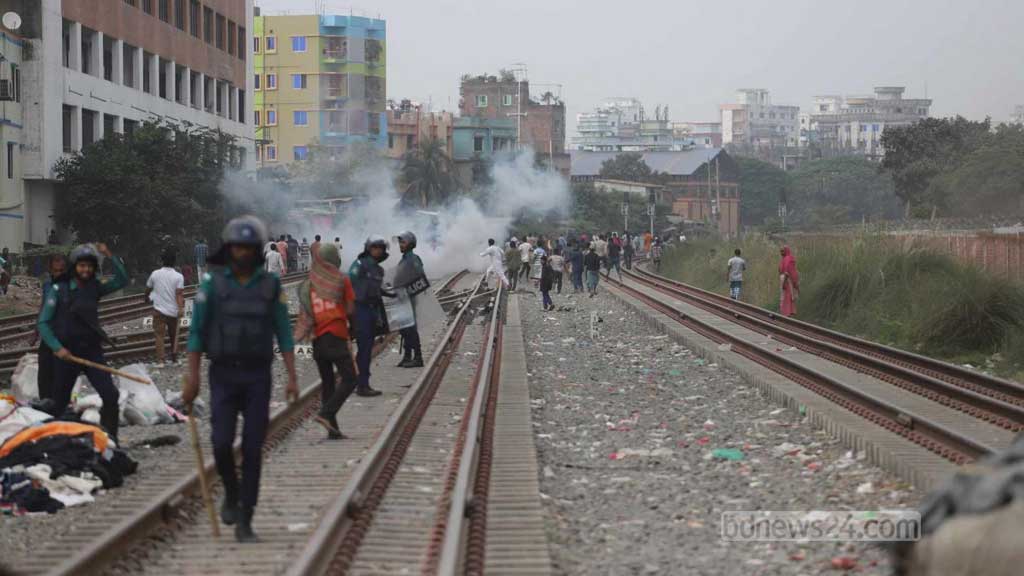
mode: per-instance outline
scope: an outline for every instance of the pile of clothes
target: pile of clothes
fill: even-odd
[[[93,501],[92,493],[101,488],[107,489],[122,486],[125,477],[134,473],[138,465],[126,453],[117,448],[102,429],[92,424],[50,420],[48,415],[18,404],[11,396],[0,396],[0,511],[6,514],[19,514],[39,512],[53,513],[66,506],[73,506]]]

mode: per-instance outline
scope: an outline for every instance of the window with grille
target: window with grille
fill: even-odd
[[[190,0],[189,32],[195,37],[200,38],[201,6],[199,0]]]
[[[170,22],[169,8],[169,4],[170,0],[158,0],[158,15],[161,20],[165,22]]]

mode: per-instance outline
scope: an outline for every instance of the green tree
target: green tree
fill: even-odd
[[[628,152],[619,154],[614,157],[603,162],[599,172],[601,178],[641,182],[651,182],[655,173],[645,162],[641,153]]]
[[[739,156],[734,158],[739,170],[738,181],[741,196],[740,213],[741,223],[746,226],[762,225],[767,220],[777,215],[779,202],[784,199],[787,183],[787,174],[775,165],[755,159]]]
[[[1024,213],[1024,126],[1003,124],[997,127],[994,133],[987,136],[978,148],[968,153],[958,165],[932,179],[928,192],[930,196],[937,198],[954,214],[966,216],[976,216],[988,214],[1017,215]]]
[[[882,168],[890,173],[895,185],[895,192],[910,212],[922,216],[944,208],[943,199],[929,195],[931,181],[952,166],[956,165],[988,135],[991,126],[989,120],[974,122],[958,116],[954,118],[927,118],[909,125],[888,128],[883,132],[881,143],[885,151]]]
[[[169,242],[185,247],[197,236],[215,237],[223,221],[224,201],[220,189],[225,173],[237,156],[234,138],[221,132],[192,126],[173,126],[157,122],[146,122],[129,137],[113,134],[58,162],[55,167],[57,177],[64,187],[55,211],[57,225],[73,231],[80,241],[105,241],[122,256],[133,269],[153,264]]]
[[[822,227],[828,225],[859,222],[863,219],[873,221],[898,217],[900,212],[899,203],[892,180],[888,174],[879,172],[876,164],[860,157],[839,157],[804,163],[797,169],[788,173],[786,188],[787,209],[793,223]]]
[[[422,208],[446,202],[457,189],[458,183],[454,175],[454,166],[441,141],[437,139],[429,139],[424,141],[416,148],[406,154],[403,160],[402,179],[406,186],[403,201],[407,204],[416,205]]]

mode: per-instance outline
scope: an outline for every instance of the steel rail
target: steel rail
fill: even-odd
[[[948,427],[842,382],[811,368],[802,365],[789,358],[756,345],[711,324],[692,317],[674,308],[670,305],[631,286],[612,281],[613,285],[682,324],[717,343],[730,343],[733,351],[792,380],[841,406],[958,464],[970,462],[996,451],[994,447],[987,445]]]
[[[418,424],[417,416],[427,406],[447,367],[447,362],[457,349],[467,322],[470,300],[466,300],[442,337],[443,344],[435,349],[422,372],[386,423],[374,444],[360,461],[343,490],[327,509],[304,548],[287,573],[292,576],[328,573],[340,553],[346,557],[339,560],[343,572],[358,548],[358,544],[372,520],[372,515],[384,489],[375,486],[384,473],[392,474],[397,465],[390,460],[400,459],[409,442],[402,442],[410,426]],[[481,276],[474,288],[474,293],[481,289],[484,280]],[[356,542],[346,541],[351,533]]]
[[[901,363],[895,363],[887,360],[881,355],[870,355],[862,352],[857,348],[846,348],[832,341],[779,325],[750,314],[709,297],[703,292],[690,292],[673,283],[651,276],[634,276],[639,281],[661,292],[692,304],[709,312],[785,343],[857,371],[888,382],[939,403],[1012,431],[1024,431],[1024,406],[995,398],[912,369]]]
[[[485,486],[490,477],[490,451],[493,446],[493,424],[499,371],[505,307],[502,299],[508,296],[500,283],[495,292],[495,303],[492,309],[487,340],[488,344],[475,388],[472,408],[469,417],[454,490],[451,493],[441,552],[436,571],[440,576],[454,576],[464,561],[466,573],[475,574],[482,573],[483,567],[484,542],[486,525],[480,527],[479,518],[486,518],[487,495]]]
[[[90,542],[47,573],[62,576],[74,576],[99,572],[114,562],[125,549],[149,535],[153,530],[168,523],[176,510],[198,494],[200,483],[199,471],[192,469],[161,491],[147,506],[124,518],[106,530],[101,537]],[[301,390],[298,400],[279,408],[271,415],[265,449],[269,450],[281,442],[309,416],[319,400],[320,379]],[[382,343],[374,347],[374,357],[386,349],[395,336],[392,332]],[[443,283],[439,289],[445,289],[456,283],[465,275],[465,271],[453,275]],[[205,466],[204,475],[216,474],[215,463],[212,459]],[[234,446],[236,457],[240,454],[242,439],[238,438]]]
[[[638,266],[636,272],[626,271],[636,277],[645,276],[722,304],[786,327],[791,330],[824,338],[867,355],[895,364],[899,364],[938,379],[1013,404],[1024,406],[1024,385],[1011,381],[969,370],[960,366],[897,348],[873,342],[790,317],[783,316],[755,305],[740,301],[659,275]]]

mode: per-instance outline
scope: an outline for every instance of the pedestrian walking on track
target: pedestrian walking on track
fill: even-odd
[[[663,248],[662,242],[660,237],[655,237],[651,245],[650,254],[656,271],[660,272],[661,262],[662,262]]]
[[[511,292],[517,289],[520,270],[522,264],[516,241],[513,239],[506,250],[504,256],[504,262],[507,267],[507,277],[509,280]]]
[[[495,239],[488,239],[488,247],[479,256],[489,258],[489,265],[485,274],[485,282],[489,280],[492,275],[496,276],[499,281],[506,287],[510,285],[505,273],[503,261],[504,255],[499,247],[495,246]]]
[[[268,237],[263,223],[252,215],[230,220],[223,231],[221,248],[207,262],[216,267],[201,284],[196,294],[188,346],[188,372],[182,395],[183,402],[190,407],[199,393],[201,356],[205,352],[210,361],[209,378],[213,454],[225,490],[220,519],[227,525],[235,525],[235,535],[239,543],[258,540],[252,529],[252,518],[258,499],[263,447],[269,422],[275,337],[287,370],[286,398],[293,402],[298,396],[293,339],[286,296],[278,276],[263,270],[261,248]],[[234,444],[238,417],[241,413],[244,421],[242,432],[242,474],[240,483],[236,471]]]
[[[165,360],[165,334],[169,333],[172,350],[171,357],[171,363],[177,362],[174,345],[178,337],[179,320],[184,310],[184,276],[174,268],[176,257],[173,251],[167,250],[161,257],[163,267],[152,272],[146,283],[146,296],[153,304],[153,329],[155,337],[156,363],[162,366]]]
[[[313,346],[313,356],[321,379],[321,409],[314,419],[327,429],[329,440],[344,438],[337,420],[337,414],[357,386],[357,375],[350,333],[351,318],[354,312],[355,296],[351,281],[340,269],[341,257],[335,245],[328,243],[318,245],[318,251],[312,254],[312,265],[309,277],[298,289],[300,308],[299,316],[294,333],[294,340],[303,341],[312,338]],[[335,368],[341,380],[340,386],[336,386]]]
[[[554,281],[554,272],[551,266],[549,257],[545,256],[540,256],[541,277],[539,282],[539,286],[542,296],[542,300],[543,310],[548,311],[554,310],[554,305],[550,293],[553,287]]]
[[[793,316],[797,313],[796,304],[799,294],[799,275],[796,260],[789,246],[783,246],[780,252],[781,258],[779,265],[780,291],[780,313],[786,316]]]
[[[583,258],[583,265],[587,278],[587,287],[589,295],[592,299],[596,294],[599,280],[601,264],[601,258],[597,253],[595,244],[592,242],[589,248]]]
[[[39,334],[60,362],[55,363],[55,400],[52,414],[59,417],[69,405],[74,385],[79,375],[84,373],[102,399],[101,425],[117,443],[119,417],[119,392],[109,373],[94,367],[86,367],[72,362],[74,357],[105,366],[102,344],[109,339],[99,324],[99,300],[128,284],[128,274],[120,258],[113,257],[105,244],[101,243],[94,248],[91,244],[78,246],[71,253],[71,272],[67,278],[53,284],[38,320]],[[114,279],[102,281],[98,279],[100,254],[113,260]]]
[[[727,266],[728,273],[727,275],[730,288],[730,297],[734,300],[739,300],[741,297],[741,292],[744,272],[746,268],[746,262],[741,256],[741,250],[737,248],[734,252],[734,256],[728,261]]]

